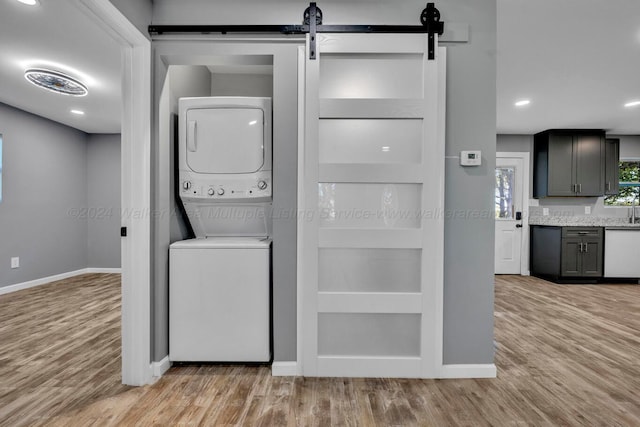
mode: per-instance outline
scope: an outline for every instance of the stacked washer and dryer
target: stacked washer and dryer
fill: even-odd
[[[181,98],[179,102],[179,195],[196,238],[173,243],[170,247],[169,319],[169,357],[171,361],[214,362],[268,362],[271,358],[270,333],[270,268],[272,185],[271,98],[223,97]]]

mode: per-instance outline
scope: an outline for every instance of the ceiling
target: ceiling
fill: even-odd
[[[529,134],[552,128],[589,128],[604,129],[613,134],[640,134],[640,106],[625,109],[624,104],[633,100],[640,100],[640,0],[497,0],[498,21],[497,44],[497,133],[512,133]],[[522,99],[530,99],[531,103],[526,107],[516,108],[513,103]]]
[[[7,104],[89,133],[120,133],[121,100],[120,77],[121,59],[119,46],[99,26],[80,10],[76,2],[72,0],[41,0],[37,6],[28,6],[13,0],[0,0],[0,102]],[[49,68],[62,72],[83,82],[88,88],[88,95],[83,97],[62,95],[39,88],[29,83],[24,77],[25,68]],[[82,110],[86,114],[81,116],[70,113],[72,109]]]
[[[624,108],[624,104],[640,97],[640,0],[497,0],[498,11],[497,64],[497,127],[499,133],[531,134],[549,128],[602,128],[613,134],[640,134],[640,107]],[[0,79],[0,101],[89,133],[115,133],[120,131],[120,52],[115,42],[78,8],[75,0],[41,0],[37,7],[26,6],[14,0],[0,0]],[[62,71],[83,81],[89,87],[89,96],[78,98],[50,93],[29,84],[23,77],[24,69],[36,66],[44,66]],[[520,99],[531,99],[529,106],[518,108],[513,104]],[[71,109],[85,110],[84,117],[70,114]]]

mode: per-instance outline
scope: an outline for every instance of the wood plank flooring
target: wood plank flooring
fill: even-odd
[[[557,285],[530,277],[496,276],[495,325],[497,379],[473,380],[448,380],[273,378],[268,367],[216,366],[184,366],[171,368],[155,385],[137,388],[120,385],[120,275],[92,274],[41,287],[0,296],[0,426],[44,425],[63,426],[113,425],[136,426],[235,426],[523,426],[640,426],[640,285]]]

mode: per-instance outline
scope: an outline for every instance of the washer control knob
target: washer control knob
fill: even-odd
[[[267,182],[263,180],[260,180],[257,185],[260,190],[263,190],[267,188]]]
[[[192,187],[190,186],[192,186],[190,181],[184,181],[183,184],[183,189],[188,190]]]
[[[215,195],[215,191],[214,188],[209,188],[208,193],[211,196]]]
[[[217,194],[221,196],[225,194],[225,192],[223,188],[219,188],[221,189],[218,189]]]

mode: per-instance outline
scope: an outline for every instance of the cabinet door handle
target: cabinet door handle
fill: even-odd
[[[572,184],[572,192],[576,193],[577,192],[576,188],[577,186],[576,184]]]
[[[611,181],[607,182],[607,191],[611,191],[611,182],[609,182]]]
[[[578,193],[579,193],[583,192],[581,190],[581,184],[578,184]]]
[[[584,252],[587,253],[588,253],[588,243],[584,243]]]
[[[583,252],[583,243],[580,243],[579,250],[581,252]]]

